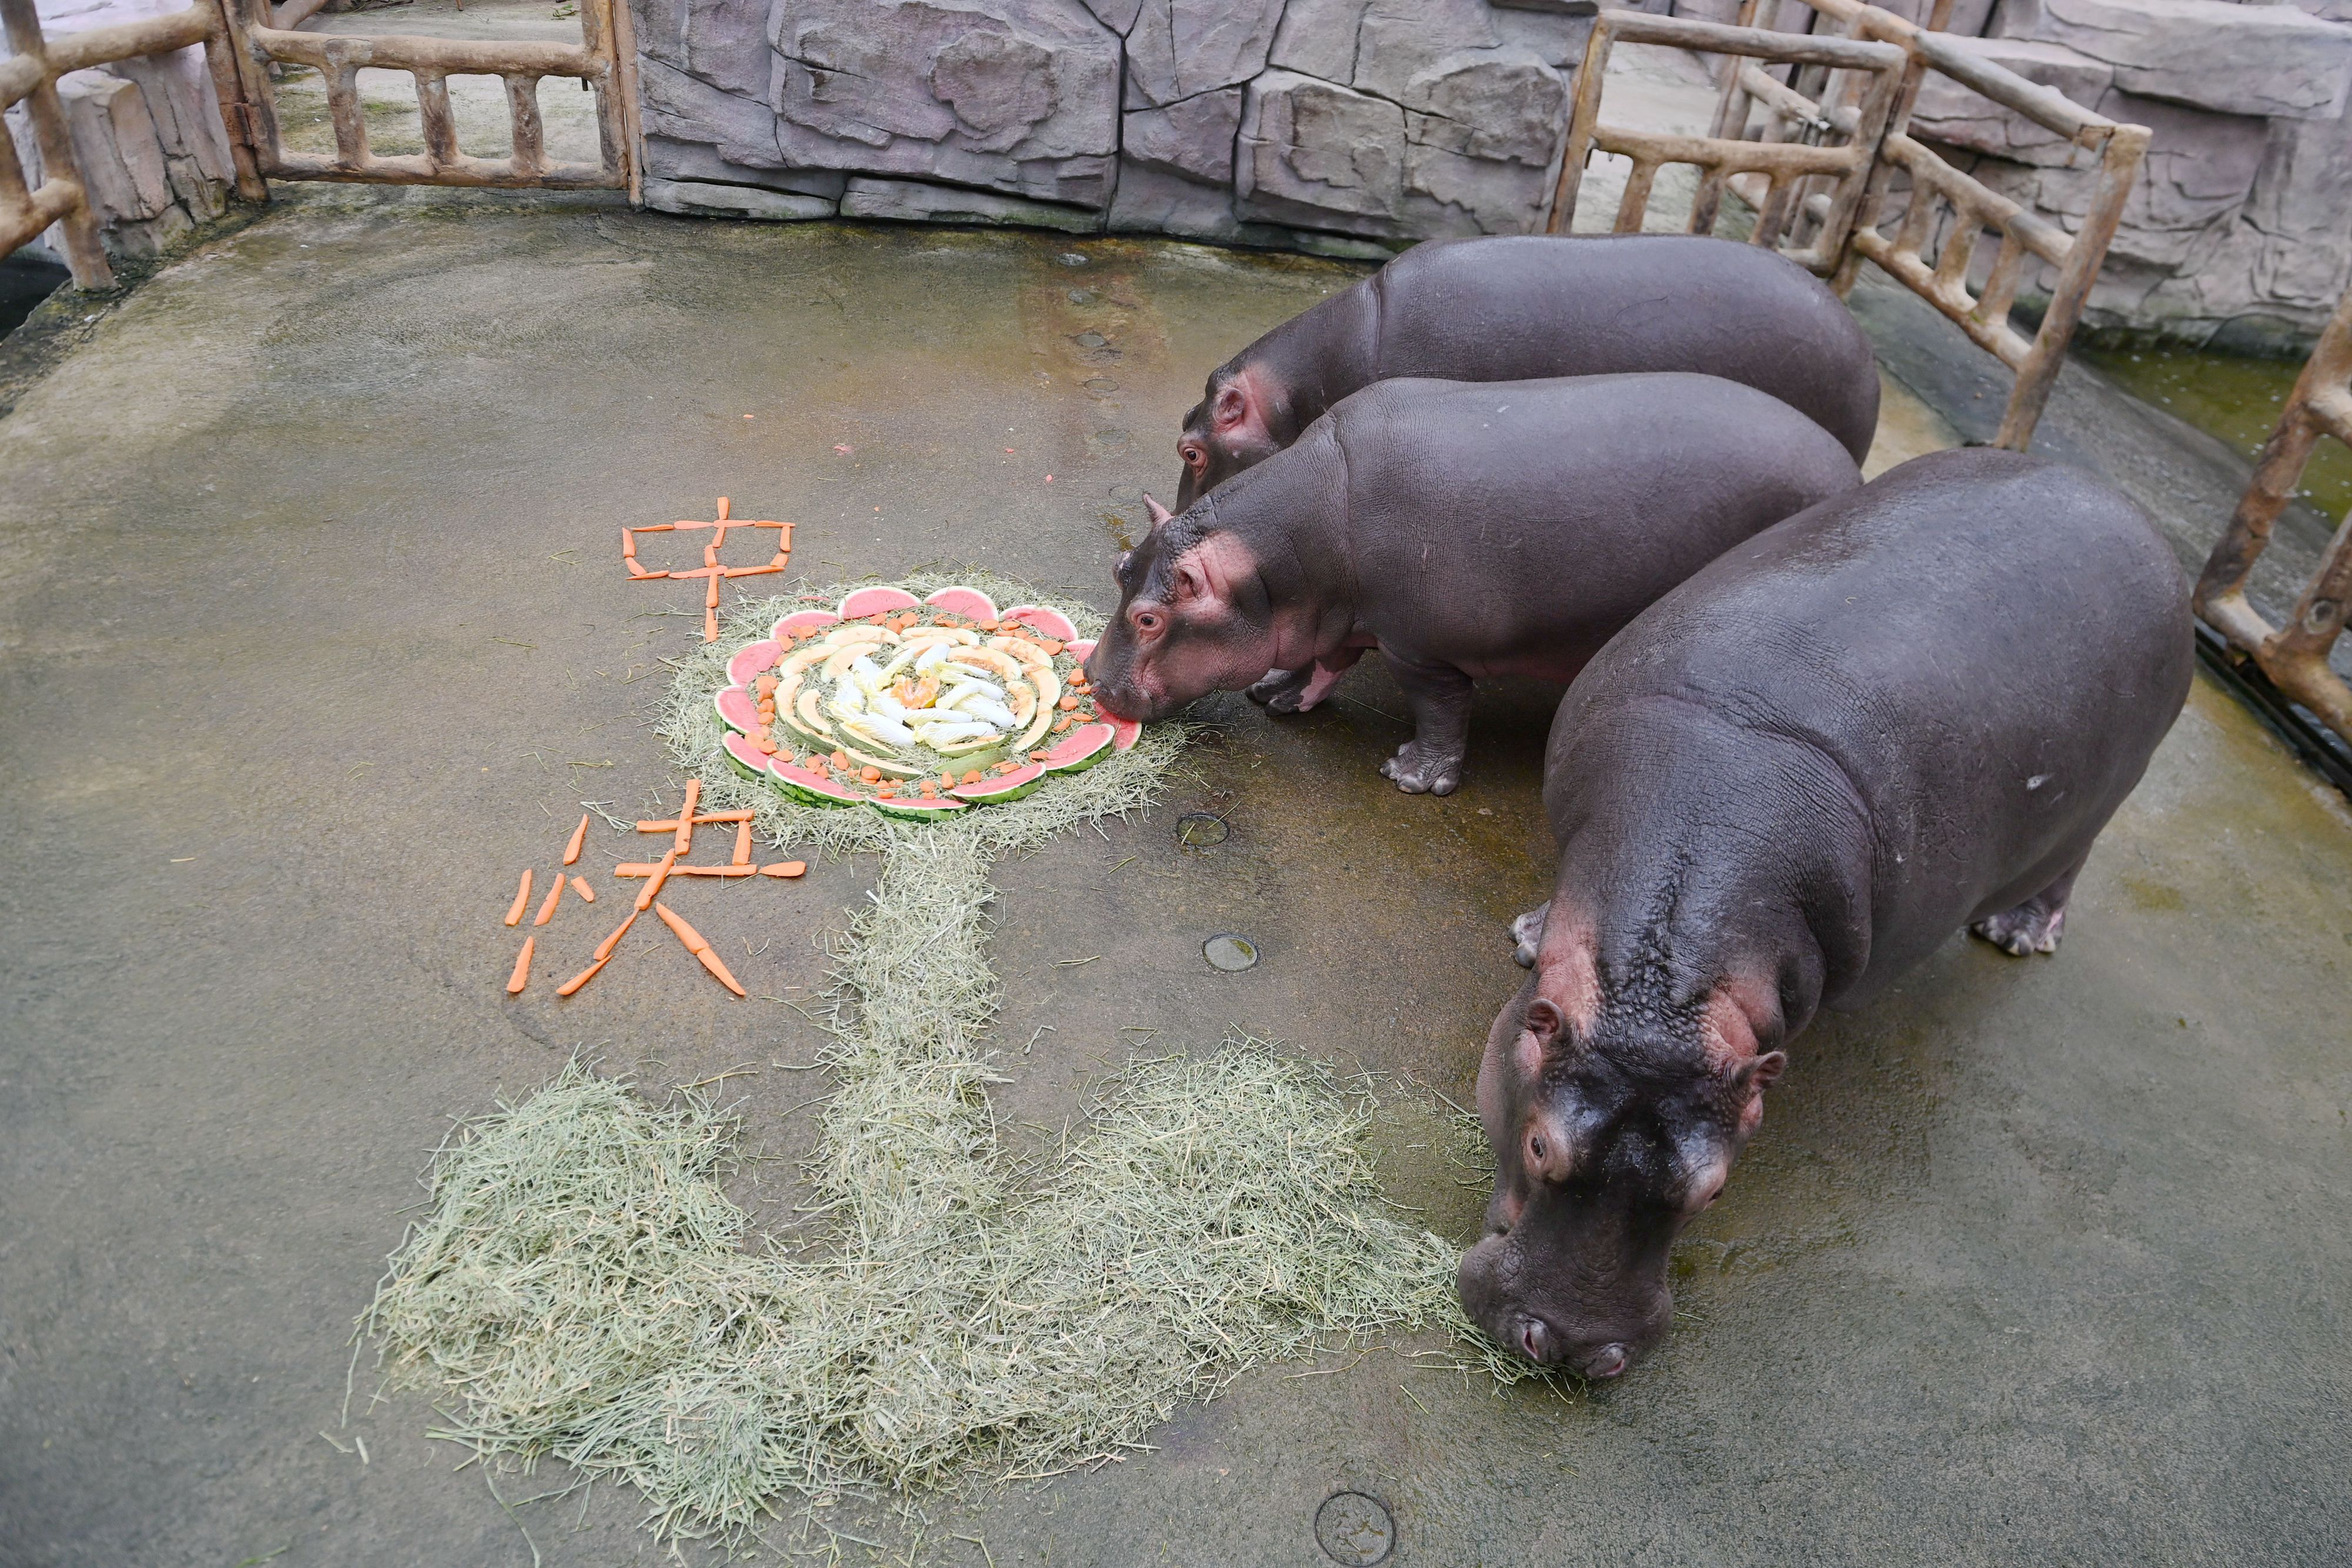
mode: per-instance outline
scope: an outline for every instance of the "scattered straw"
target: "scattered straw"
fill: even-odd
[[[754,810],[769,836],[831,852],[883,851],[877,883],[837,948],[819,1061],[835,1075],[807,1173],[819,1235],[801,1252],[742,1250],[748,1219],[719,1185],[734,1165],[738,1124],[689,1087],[661,1107],[574,1062],[538,1093],[461,1128],[435,1159],[430,1208],[395,1254],[360,1332],[378,1340],[388,1380],[455,1398],[463,1414],[434,1435],[528,1463],[547,1455],[639,1487],[664,1536],[740,1535],[775,1516],[782,1493],[820,1502],[850,1489],[928,1487],[963,1475],[1030,1478],[1119,1457],[1184,1399],[1211,1393],[1245,1367],[1390,1325],[1445,1325],[1469,1354],[1445,1359],[1513,1382],[1531,1370],[1498,1358],[1461,1315],[1450,1245],[1387,1214],[1360,1137],[1374,1105],[1367,1091],[1245,1037],[1206,1057],[1140,1061],[1101,1083],[1084,1134],[1025,1174],[1004,1158],[985,1090],[997,1078],[982,1043],[1000,996],[986,954],[991,863],[1065,827],[1136,810],[1150,800],[1181,737],[1158,727],[1130,750],[1029,798],[935,824],[797,806],[741,781],[715,760],[723,653],[799,602],[786,599],[740,611],[720,643],[683,658],[660,727],[710,802]],[[910,590],[967,580],[1008,602],[1035,595],[980,573],[911,580]]]

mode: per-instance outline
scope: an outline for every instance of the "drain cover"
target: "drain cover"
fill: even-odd
[[[1213,967],[1224,972],[1241,972],[1254,967],[1259,960],[1259,953],[1255,944],[1247,938],[1233,934],[1221,934],[1209,939],[1203,946],[1204,957]]]
[[[1176,823],[1178,843],[1184,847],[1202,847],[1223,842],[1229,835],[1229,826],[1223,817],[1208,812],[1191,812],[1181,815]]]
[[[1388,1511],[1377,1500],[1360,1492],[1342,1490],[1326,1500],[1316,1513],[1315,1527],[1318,1544],[1332,1561],[1350,1568],[1372,1568],[1389,1559],[1395,1542],[1394,1523]]]

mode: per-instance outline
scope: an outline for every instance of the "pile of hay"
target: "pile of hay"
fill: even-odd
[[[835,1078],[808,1173],[824,1228],[811,1249],[744,1250],[746,1216],[722,1194],[738,1126],[692,1094],[660,1108],[574,1062],[552,1085],[462,1129],[435,1160],[430,1210],[394,1255],[361,1332],[379,1340],[388,1381],[457,1398],[464,1415],[438,1433],[491,1455],[555,1458],[639,1486],[663,1535],[751,1531],[789,1494],[821,1501],[847,1489],[933,1485],[964,1466],[995,1478],[1045,1473],[1114,1451],[1248,1366],[1382,1325],[1447,1324],[1505,1381],[1525,1374],[1495,1358],[1459,1312],[1449,1244],[1386,1217],[1360,1136],[1372,1103],[1323,1070],[1244,1038],[1206,1057],[1139,1061],[1102,1086],[1086,1131],[1041,1169],[1018,1172],[1002,1151],[984,1089],[993,1075],[982,1040],[999,999],[986,952],[992,861],[1063,827],[1147,803],[1181,741],[1165,729],[1055,789],[936,824],[798,806],[741,782],[718,762],[709,700],[735,637],[686,660],[662,723],[680,762],[703,778],[706,800],[750,807],[784,841],[883,852],[878,883],[836,955],[825,1061]],[[780,600],[738,618],[747,635],[793,604]]]

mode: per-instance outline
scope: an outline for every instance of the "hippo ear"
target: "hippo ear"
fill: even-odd
[[[1524,1014],[1517,1048],[1517,1064],[1524,1075],[1532,1079],[1539,1076],[1545,1061],[1562,1036],[1566,1024],[1564,1016],[1554,1003],[1539,996],[1528,1003]]]
[[[1740,1067],[1736,1075],[1736,1082],[1740,1089],[1759,1091],[1769,1087],[1780,1080],[1785,1071],[1787,1061],[1785,1051],[1775,1050],[1752,1058]]]
[[[1243,423],[1248,412],[1247,396],[1239,386],[1229,383],[1217,392],[1213,402],[1213,416],[1217,429],[1229,429]]]
[[[1172,514],[1147,492],[1143,497],[1151,518],[1153,528],[1158,528],[1171,520]]]

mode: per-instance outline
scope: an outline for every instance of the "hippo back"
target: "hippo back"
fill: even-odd
[[[1837,438],[1858,463],[1866,455],[1874,434],[1880,393],[1872,347],[1849,310],[1820,280],[1777,252],[1732,241],[1689,235],[1546,236],[1524,235],[1432,242],[1414,247],[1363,285],[1376,302],[1371,375],[1491,381],[1638,371],[1687,371],[1709,374],[1757,388],[1800,410]]]
[[[1733,549],[1651,607],[1588,665],[1563,703],[1553,732],[1545,793],[1557,823],[1574,791],[1608,789],[1608,771],[1627,758],[1590,755],[1587,736],[1613,731],[1629,703],[1706,712],[1748,734],[1818,747],[1842,773],[1868,825],[1865,947],[1843,970],[1883,981],[1928,952],[1960,925],[2028,898],[2076,862],[2137,781],[2184,701],[2193,662],[2186,583],[2168,548],[2132,501],[2079,471],[2002,451],[1973,450],[1932,454],[1789,519]]]

